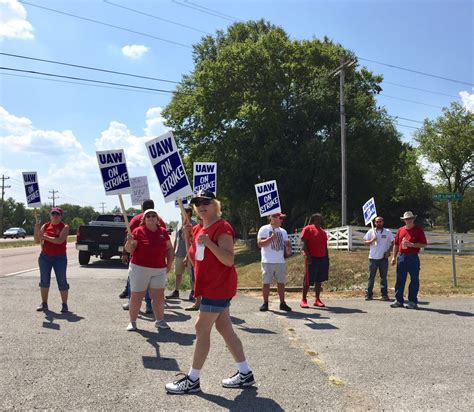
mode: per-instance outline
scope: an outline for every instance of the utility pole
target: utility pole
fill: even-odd
[[[10,185],[6,186],[4,181],[11,178],[4,175],[2,175],[1,180],[2,180],[1,199],[2,203],[0,211],[1,212],[0,223],[0,234],[3,234],[4,213],[4,201],[5,189],[11,187]]]
[[[340,75],[340,112],[341,134],[341,226],[345,226],[347,223],[347,182],[346,159],[346,124],[345,101],[345,69],[355,64],[355,60],[347,61],[346,63],[343,56],[340,60],[340,66],[336,70],[331,73],[333,76]]]
[[[52,199],[52,206],[55,207],[55,200],[60,197],[54,194],[58,193],[59,192],[53,189],[52,191],[49,191],[49,193],[52,193],[52,197],[47,197],[50,199]]]
[[[106,203],[104,202],[100,202],[101,206],[100,206],[102,209],[102,214],[105,214],[105,207]]]

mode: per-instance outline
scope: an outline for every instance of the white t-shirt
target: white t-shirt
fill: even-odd
[[[257,237],[261,239],[265,239],[271,236],[271,235],[275,230],[276,238],[271,241],[267,246],[261,248],[262,263],[285,263],[284,254],[285,246],[285,242],[288,241],[288,235],[285,229],[279,228],[274,229],[270,224],[260,227],[258,232]]]
[[[383,228],[383,231],[376,230],[376,241],[377,245],[375,245],[375,242],[370,245],[369,259],[383,259],[384,255],[390,248],[391,243],[395,239],[391,231],[387,229]],[[369,229],[365,235],[363,239],[367,241],[373,238],[373,230]]]

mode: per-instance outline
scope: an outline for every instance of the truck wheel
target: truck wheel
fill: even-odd
[[[91,256],[89,252],[83,251],[79,251],[79,258],[78,256],[79,264],[82,265],[88,265]]]

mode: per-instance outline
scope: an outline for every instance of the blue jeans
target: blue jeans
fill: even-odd
[[[420,262],[418,254],[403,254],[398,256],[397,261],[396,272],[395,295],[396,300],[400,303],[404,303],[404,299],[403,295],[408,272],[410,275],[410,282],[408,290],[408,302],[418,303],[417,295],[419,290],[419,280]]]
[[[39,286],[42,288],[49,288],[50,286],[52,269],[54,269],[55,274],[58,287],[59,291],[65,291],[69,289],[69,285],[67,282],[66,274],[67,264],[67,255],[49,256],[41,253],[38,259],[39,266],[40,272],[40,281]]]
[[[381,259],[369,259],[368,266],[368,282],[366,292],[367,296],[372,296],[375,279],[376,274],[378,268],[380,275],[381,296],[388,296],[387,276],[388,270],[388,258],[383,258]]]

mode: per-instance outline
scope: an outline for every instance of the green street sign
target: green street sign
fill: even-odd
[[[461,193],[455,192],[439,192],[433,194],[433,200],[459,200],[463,198],[463,196]]]

